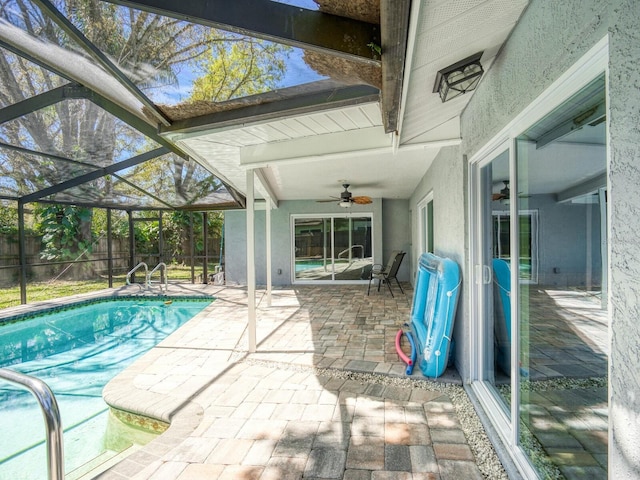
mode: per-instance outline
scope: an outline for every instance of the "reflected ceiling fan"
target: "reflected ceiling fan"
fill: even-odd
[[[338,205],[342,207],[347,208],[353,204],[364,205],[373,203],[369,196],[353,196],[351,192],[348,189],[351,184],[345,183],[342,184],[344,191],[340,193],[340,197],[332,197],[331,199],[323,200],[319,200],[316,202],[333,202],[338,201]]]
[[[504,187],[497,193],[493,193],[492,196],[492,201],[508,200],[510,198],[510,194],[509,181],[504,179],[503,184],[504,182]]]
[[[510,195],[509,180],[503,180],[504,186],[499,192],[492,194],[492,201],[507,201],[510,199]],[[530,195],[525,195],[519,194],[518,197],[521,198],[528,198]]]

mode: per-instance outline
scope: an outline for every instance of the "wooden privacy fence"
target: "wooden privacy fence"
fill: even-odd
[[[109,264],[108,245],[108,238],[101,238],[95,241],[90,252],[78,252],[76,259],[64,261],[49,261],[41,257],[42,245],[42,236],[25,236],[25,245],[26,271],[28,281],[33,282],[49,281],[64,272],[62,279],[67,280],[84,280],[108,275]],[[19,283],[20,261],[20,253],[17,235],[0,235],[0,288],[13,286]],[[111,242],[113,275],[126,273],[130,268],[130,254],[128,238],[113,238]],[[133,264],[144,261],[153,266],[162,261],[168,264],[175,263],[190,265],[192,261],[191,255],[181,255],[174,258],[169,251],[161,252],[139,252],[137,248]],[[208,238],[206,253],[207,262],[218,263],[220,257],[221,239],[217,237]],[[205,260],[204,249],[194,252],[193,261],[195,265],[201,265]]]

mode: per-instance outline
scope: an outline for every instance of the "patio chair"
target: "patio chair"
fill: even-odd
[[[378,279],[378,291],[380,291],[380,284],[385,283],[389,289],[392,297],[394,297],[390,284],[390,280],[394,278],[403,295],[404,292],[396,276],[402,261],[406,253],[406,252],[396,250],[392,252],[391,256],[387,264],[384,268],[381,264],[374,264],[369,276],[369,283],[367,293],[369,296],[371,283],[374,279]]]

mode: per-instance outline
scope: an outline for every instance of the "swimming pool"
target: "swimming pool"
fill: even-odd
[[[301,259],[296,259],[295,264],[295,269],[296,273],[307,270],[316,268],[325,267],[328,269],[331,269],[331,259],[327,259],[326,261],[313,259],[311,260],[305,259],[299,260]]]
[[[0,327],[0,366],[38,377],[46,382],[56,395],[64,429],[65,472],[68,478],[76,478],[88,462],[101,462],[136,443],[143,443],[153,438],[150,434],[123,429],[110,417],[108,408],[102,399],[102,387],[135,360],[209,305],[213,299],[162,298],[148,299],[137,297],[94,302],[28,317],[13,318]],[[44,443],[44,424],[39,407],[30,393],[18,387],[0,380],[0,478],[23,479],[47,478]]]

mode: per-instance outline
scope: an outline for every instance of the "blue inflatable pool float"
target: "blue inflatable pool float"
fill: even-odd
[[[492,261],[494,288],[494,311],[495,315],[494,325],[496,349],[496,362],[503,372],[510,376],[511,367],[511,277],[509,262],[505,259],[495,258]]]
[[[441,376],[447,365],[451,349],[451,340],[460,286],[460,272],[457,263],[450,259],[439,257],[429,252],[421,255],[418,263],[409,332],[413,339],[410,343],[412,348],[416,350],[411,356],[424,375],[428,377],[437,377]]]

